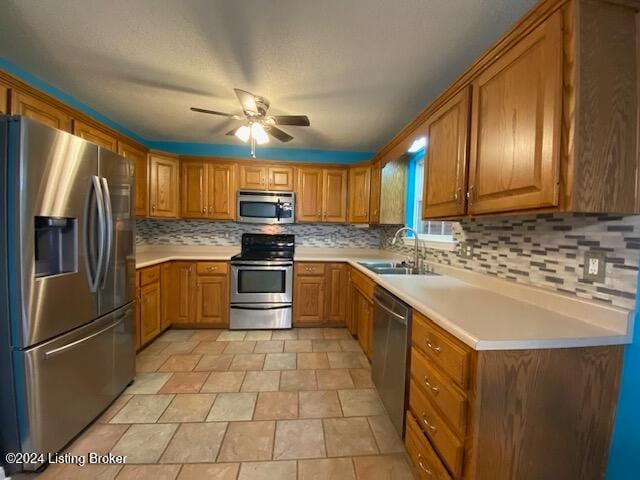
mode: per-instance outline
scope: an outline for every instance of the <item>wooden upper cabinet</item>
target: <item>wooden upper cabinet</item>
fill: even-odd
[[[241,164],[239,168],[239,189],[262,190],[266,190],[267,186],[267,167]]]
[[[370,177],[371,169],[368,165],[363,167],[352,167],[349,172],[349,194],[348,219],[349,223],[369,223],[370,193]]]
[[[561,131],[562,87],[562,12],[556,12],[480,74],[473,82],[471,161],[469,175],[469,212],[473,214],[552,207],[558,205],[559,189],[559,162]]]
[[[322,219],[323,178],[323,170],[316,168],[308,168],[304,167],[298,169],[298,178],[296,194],[296,220],[299,222],[320,222]]]
[[[323,188],[322,201],[323,221],[331,223],[346,223],[347,219],[347,192],[348,170],[345,168],[337,168],[333,169],[323,169]]]
[[[71,118],[67,113],[49,103],[43,101],[31,95],[12,90],[11,95],[11,114],[16,115],[22,115],[54,128],[68,132],[71,132],[72,123]]]
[[[369,210],[370,214],[369,223],[374,224],[378,224],[380,220],[380,209],[381,187],[381,167],[379,162],[371,166],[370,191],[370,206]]]
[[[219,220],[235,220],[236,198],[236,164],[224,164],[212,163],[208,165],[207,175],[208,179],[208,218]]]
[[[285,191],[293,191],[295,184],[294,178],[295,174],[294,167],[274,165],[268,166],[261,166],[241,164],[239,168],[239,189],[262,190]]]
[[[267,186],[268,190],[279,191],[287,191],[289,192],[294,190],[294,180],[295,172],[294,167],[282,166],[272,166],[267,168]]]
[[[208,195],[207,168],[207,163],[200,161],[183,161],[181,164],[181,216],[185,218],[206,218],[208,213],[207,199]]]
[[[91,126],[81,121],[73,119],[73,134],[88,141],[96,144],[111,151],[116,152],[118,151],[117,145],[118,143],[116,138],[105,131]]]
[[[1,84],[0,85],[0,114],[8,114],[9,112],[8,108],[9,100],[9,89],[5,86]]]
[[[423,219],[461,215],[465,213],[467,185],[466,178],[468,155],[469,129],[470,87],[467,87],[448,101],[430,116],[425,123],[424,131],[428,140],[425,155],[423,205],[422,215]]]
[[[179,216],[179,161],[177,158],[155,153],[149,155],[149,187],[150,217],[176,218]]]
[[[148,215],[148,183],[147,154],[143,151],[123,142],[118,142],[118,153],[134,162],[135,170],[135,215],[139,217],[144,217]]]

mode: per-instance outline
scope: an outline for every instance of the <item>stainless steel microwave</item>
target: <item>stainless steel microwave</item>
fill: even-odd
[[[294,223],[295,215],[295,196],[294,192],[255,191],[247,190],[240,190],[237,194],[237,221],[247,223],[274,224],[283,224]]]

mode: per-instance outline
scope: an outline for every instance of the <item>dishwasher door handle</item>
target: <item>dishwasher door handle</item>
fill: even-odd
[[[407,323],[407,319],[401,315],[394,312],[380,302],[376,301],[375,304],[376,307],[380,307],[382,309],[391,316],[405,324]]]

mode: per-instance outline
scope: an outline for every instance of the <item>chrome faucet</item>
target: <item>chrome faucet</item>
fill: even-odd
[[[391,242],[392,246],[396,244],[400,233],[406,231],[412,232],[415,238],[415,243],[414,264],[414,269],[418,271],[420,270],[419,261],[419,241],[418,234],[413,228],[409,227],[402,227],[396,231],[394,237]]]

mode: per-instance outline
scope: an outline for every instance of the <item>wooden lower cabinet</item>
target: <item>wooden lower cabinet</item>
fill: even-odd
[[[412,333],[409,394],[409,409],[406,416],[405,446],[420,478],[479,480],[510,479],[526,480],[543,479],[602,479],[605,473],[609,443],[618,394],[618,386],[623,350],[622,346],[498,351],[475,351],[414,310]]]
[[[161,289],[160,282],[156,282],[140,287],[140,345],[143,346],[155,338],[161,332]]]
[[[342,325],[346,323],[348,311],[347,298],[348,276],[348,266],[344,263],[302,262],[295,262],[294,271],[293,325],[323,325],[327,324]]]
[[[197,265],[195,281],[195,322],[201,324],[209,324],[217,326],[228,326],[229,322],[229,288],[228,267],[226,262],[202,262]]]

